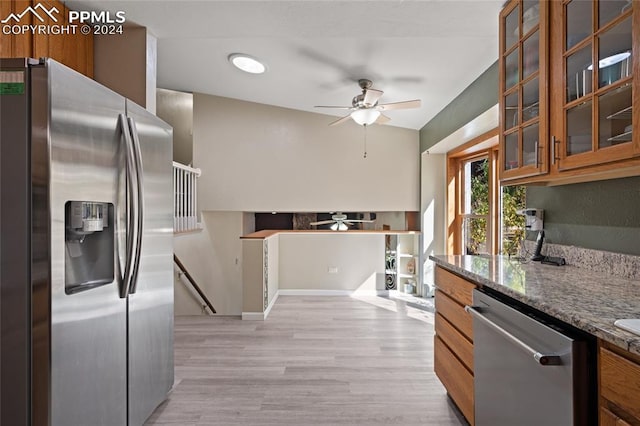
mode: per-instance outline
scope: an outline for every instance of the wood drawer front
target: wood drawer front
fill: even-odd
[[[435,314],[435,330],[436,334],[458,357],[467,368],[473,373],[473,344],[444,318],[438,313]]]
[[[601,426],[631,426],[631,425],[604,407],[600,407],[599,424]]]
[[[440,267],[436,267],[435,272],[435,284],[438,289],[463,305],[472,305],[472,292],[476,287],[476,285],[444,269]]]
[[[464,307],[439,290],[435,291],[435,311],[445,318],[465,336],[468,340],[473,341],[473,330],[471,315],[464,311]]]
[[[640,365],[602,347],[600,349],[600,388],[601,396],[610,401],[630,414],[634,417],[640,420]]]
[[[438,336],[434,336],[434,369],[436,374],[446,388],[449,395],[454,401],[469,423],[474,426],[474,385],[473,376],[469,372],[442,341]]]

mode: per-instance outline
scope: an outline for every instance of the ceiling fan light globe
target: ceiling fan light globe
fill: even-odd
[[[357,124],[362,125],[368,125],[372,124],[377,120],[381,113],[374,109],[359,109],[351,112],[351,117]]]

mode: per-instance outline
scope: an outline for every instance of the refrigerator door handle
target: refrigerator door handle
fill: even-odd
[[[136,250],[134,254],[131,278],[131,283],[129,289],[129,294],[134,294],[137,289],[137,280],[141,255],[143,231],[144,209],[143,174],[143,170],[141,154],[140,140],[135,121],[132,117],[127,118],[131,132],[133,144],[135,164],[136,174],[137,198],[135,205],[135,216],[137,224],[136,229]]]
[[[136,248],[135,244],[137,240],[131,236],[137,235],[137,225],[134,208],[137,198],[137,188],[135,176],[135,157],[129,124],[124,114],[119,114],[119,120],[120,126],[125,142],[126,164],[126,202],[126,243],[125,264],[124,271],[122,271],[120,256],[121,249],[120,244],[120,238],[117,239],[116,247],[117,267],[118,271],[119,289],[119,294],[120,298],[126,298],[130,291],[131,278],[133,271],[133,260]]]

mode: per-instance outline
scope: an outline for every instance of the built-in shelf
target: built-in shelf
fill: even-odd
[[[625,108],[606,117],[608,119],[618,119],[631,120],[632,118],[632,106],[628,106],[630,107]]]
[[[418,257],[415,255],[406,253],[402,253],[397,256],[400,258],[411,258]]]
[[[629,131],[609,138],[608,137],[607,141],[612,142],[628,142],[632,140],[632,131]]]

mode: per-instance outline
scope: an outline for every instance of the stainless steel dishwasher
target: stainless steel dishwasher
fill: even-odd
[[[597,424],[594,339],[567,326],[563,326],[542,314],[505,297],[500,300],[478,290],[473,291],[473,305],[465,308],[473,317],[474,351],[475,420],[476,426],[553,426]]]

